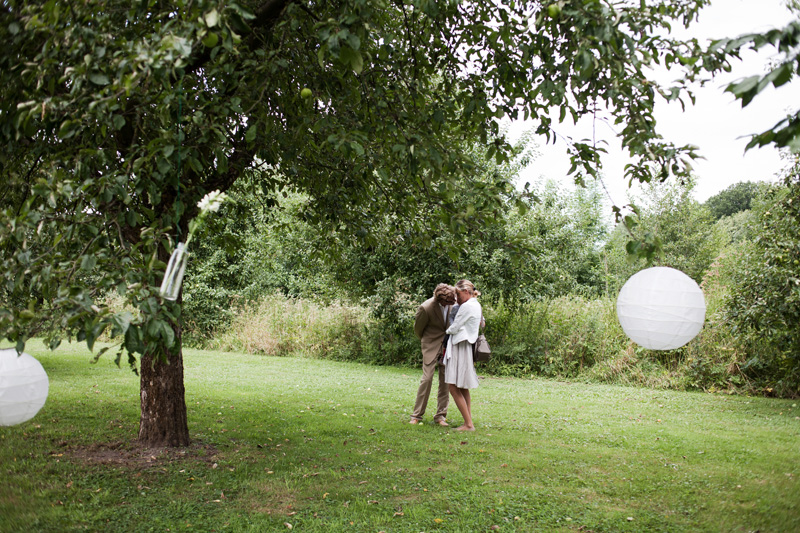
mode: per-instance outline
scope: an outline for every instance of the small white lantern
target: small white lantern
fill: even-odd
[[[18,356],[16,349],[0,349],[0,426],[9,426],[19,424],[29,420],[35,416],[45,403],[49,389],[49,382],[47,374],[41,364],[31,355],[24,353]]]
[[[653,267],[641,271],[631,276],[621,289],[617,299],[617,316],[624,331],[631,340],[646,348],[656,350],[672,350],[685,345],[697,335],[704,325],[706,306],[702,291],[695,281],[681,271],[667,267]]]

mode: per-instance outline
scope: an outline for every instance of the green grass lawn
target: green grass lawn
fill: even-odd
[[[552,381],[484,378],[472,395],[476,433],[460,433],[433,425],[429,416],[419,427],[407,424],[421,371],[314,360],[185,350],[186,395],[192,444],[188,449],[142,450],[135,445],[138,423],[138,377],[106,358],[93,365],[84,346],[67,345],[52,353],[33,341],[25,350],[38,358],[50,377],[50,392],[46,405],[32,421],[13,427],[0,427],[0,531],[254,531],[452,532],[493,531],[800,531],[800,409],[794,401],[661,391]],[[451,402],[449,421],[457,426],[462,419]]]

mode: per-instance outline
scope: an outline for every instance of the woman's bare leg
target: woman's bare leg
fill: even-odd
[[[461,390],[453,384],[449,384],[449,389],[454,401],[462,416],[464,416],[465,408],[465,401]]]
[[[462,396],[464,397],[466,408],[469,414],[469,422],[468,429],[474,429],[474,427],[471,410],[471,397],[469,389],[461,389]],[[467,425],[465,422],[465,426]]]
[[[472,422],[471,414],[467,399],[469,395],[468,390],[458,388],[453,384],[449,385],[451,394],[464,420],[464,424],[455,429],[459,431],[469,430],[470,431],[474,430],[474,426]],[[465,398],[465,391],[467,395]]]

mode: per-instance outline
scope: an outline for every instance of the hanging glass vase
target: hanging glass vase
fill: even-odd
[[[178,243],[169,260],[165,274],[160,289],[160,295],[167,300],[174,301],[178,298],[187,262],[188,254],[184,243]]]

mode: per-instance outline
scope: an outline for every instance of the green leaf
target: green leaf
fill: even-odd
[[[254,124],[247,130],[245,137],[246,142],[249,144],[256,140],[257,132],[257,126],[258,125]]]
[[[171,326],[171,325],[165,322],[161,322],[162,326],[161,327],[161,335],[164,340],[167,347],[172,347],[175,342],[175,338],[174,331]]]
[[[167,175],[172,171],[172,166],[168,160],[160,156],[157,160],[157,166],[162,175]]]
[[[357,155],[362,156],[364,155],[365,151],[362,145],[355,141],[350,142],[350,147],[355,151]]]
[[[65,140],[70,138],[75,135],[78,129],[79,125],[78,121],[70,120],[65,120],[61,125],[57,134],[59,138]]]
[[[734,94],[738,98],[740,98],[746,93],[757,87],[760,80],[760,76],[756,75],[747,78],[741,81],[727,85],[726,91]]]
[[[81,262],[80,269],[86,271],[90,271],[95,267],[97,263],[97,259],[92,255],[85,255],[81,257]]]
[[[348,54],[351,67],[356,74],[360,74],[363,69],[363,58],[360,52],[361,51],[349,49],[349,53]]]
[[[209,28],[213,28],[218,24],[219,20],[219,15],[218,10],[214,9],[205,14],[204,19],[206,24]]]
[[[219,38],[218,34],[214,32],[209,32],[202,40],[203,45],[209,48],[213,48],[218,45]]]
[[[97,85],[104,86],[109,84],[110,82],[109,78],[105,74],[98,72],[93,72],[89,74],[89,80],[93,83]]]
[[[774,87],[779,87],[783,85],[791,80],[794,74],[794,70],[791,64],[786,63],[782,65],[778,68],[772,71],[769,76],[770,77]]]

